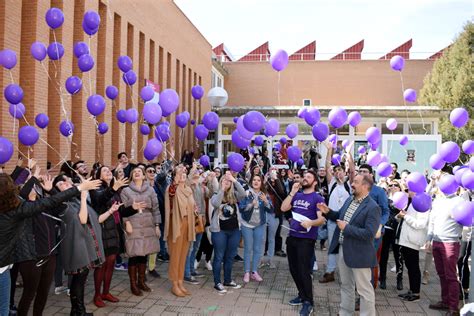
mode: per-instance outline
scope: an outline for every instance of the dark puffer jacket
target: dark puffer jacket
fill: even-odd
[[[21,202],[18,207],[8,212],[0,214],[0,268],[8,265],[14,263],[14,250],[22,252],[23,247],[28,246],[24,243],[28,241],[21,240],[19,248],[16,248],[17,244],[24,229],[25,219],[30,218],[35,215],[45,211],[54,209],[59,206],[62,202],[69,200],[79,194],[78,188],[74,187],[51,197],[41,199],[33,202],[25,201]]]

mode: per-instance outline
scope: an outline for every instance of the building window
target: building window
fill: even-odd
[[[311,106],[311,99],[303,99],[303,106]]]
[[[383,124],[382,125],[382,134],[403,134],[404,132],[404,124],[398,123],[397,127],[396,129],[392,131],[387,128],[385,123]]]
[[[425,135],[426,134],[432,134],[432,124],[430,123],[425,123],[424,125],[422,124],[412,124],[409,126],[408,131],[409,133]]]

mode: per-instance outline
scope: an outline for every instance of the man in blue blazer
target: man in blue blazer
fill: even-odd
[[[337,222],[337,227],[329,249],[329,253],[339,253],[339,271],[341,282],[341,301],[339,314],[342,316],[353,315],[355,311],[355,285],[361,298],[360,315],[376,315],[375,306],[375,293],[371,281],[371,268],[377,266],[376,252],[374,246],[374,238],[379,227],[381,211],[377,203],[368,195],[373,185],[373,178],[368,175],[358,174],[354,179],[351,185],[353,190],[353,196],[347,199],[339,212],[332,211],[323,203],[318,204],[318,208],[324,213],[327,218]]]

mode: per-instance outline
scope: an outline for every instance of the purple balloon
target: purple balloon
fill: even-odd
[[[315,108],[311,108],[307,110],[304,117],[305,121],[308,125],[313,126],[319,122],[320,120],[320,112]]]
[[[47,51],[48,55],[51,60],[59,60],[64,54],[64,48],[62,44],[58,42],[52,42],[48,47]]]
[[[118,88],[113,85],[109,85],[111,86],[107,86],[106,90],[106,94],[109,99],[114,100],[118,95]]]
[[[193,119],[190,121],[191,125],[195,125],[196,123],[197,122]]]
[[[406,135],[402,135],[399,140],[400,145],[405,146],[408,142],[408,137]]]
[[[245,138],[250,139],[254,136],[254,133],[247,130],[244,125],[243,120],[244,116],[240,116],[242,117],[239,117],[236,128],[239,132],[240,135]]]
[[[136,83],[137,79],[137,75],[136,74],[133,70],[129,70],[129,71],[123,74],[123,80],[127,85],[131,86]]]
[[[178,109],[180,101],[179,97],[175,90],[171,89],[165,89],[165,90],[161,92],[160,96],[159,105],[161,106],[162,110],[163,116],[167,117]]]
[[[362,118],[359,112],[355,111],[350,113],[349,112],[348,119],[347,117],[348,122],[352,127],[356,127],[360,122]]]
[[[47,54],[47,50],[45,45],[42,43],[38,41],[32,44],[30,48],[30,52],[34,59],[41,61],[45,59]]]
[[[243,168],[245,164],[245,161],[242,155],[238,153],[231,153],[227,158],[227,163],[229,167],[229,169],[235,172],[240,172]]]
[[[348,117],[346,112],[343,108],[339,107],[336,108],[331,110],[328,115],[328,120],[332,126],[336,129],[337,129],[345,125]]]
[[[93,58],[91,55],[87,54],[82,54],[78,59],[78,65],[79,69],[83,72],[87,72],[91,70],[94,66],[95,63]]]
[[[237,147],[241,149],[245,149],[246,148],[250,145],[251,141],[240,134],[238,130],[234,130],[231,137],[232,141],[233,144]]]
[[[402,71],[404,67],[405,61],[403,57],[399,55],[396,55],[391,58],[390,63],[391,68],[396,71]]]
[[[469,167],[472,172],[474,172],[474,157],[471,157],[469,161]]]
[[[419,172],[412,172],[407,178],[407,185],[409,190],[416,193],[421,193],[425,191],[427,185],[427,181],[424,175]]]
[[[301,107],[298,111],[297,116],[302,119],[304,119],[307,111],[308,109],[304,107],[302,109]]]
[[[380,130],[376,127],[372,127],[368,128],[365,134],[367,141],[372,144],[379,143],[381,138],[381,134]]]
[[[290,146],[287,150],[288,157],[291,161],[295,162],[299,160],[301,157],[302,153],[301,149],[297,146]]]
[[[239,118],[240,117],[234,117],[233,120],[234,123],[237,123]]]
[[[98,132],[103,135],[103,134],[107,133],[109,127],[108,127],[107,123],[103,122],[98,125]]]
[[[208,113],[204,114],[202,121],[204,125],[208,130],[212,131],[217,129],[219,124],[219,116],[214,112],[206,112]]]
[[[456,108],[451,111],[450,116],[450,120],[453,126],[457,128],[461,128],[465,126],[469,120],[469,114],[466,109],[462,108]]]
[[[146,103],[143,108],[143,116],[147,123],[154,125],[158,123],[161,120],[162,116],[162,112],[161,108],[158,104],[152,103]]]
[[[251,132],[256,132],[260,130],[265,126],[266,120],[262,113],[261,113],[257,111],[251,111],[244,115],[243,122],[245,129]]]
[[[341,163],[342,158],[340,154],[335,154],[333,155],[332,155],[331,159],[331,163],[334,165],[340,165]]]
[[[125,73],[129,71],[133,68],[133,64],[132,59],[128,56],[120,56],[118,59],[117,63],[120,70]]]
[[[313,137],[319,141],[322,142],[327,139],[327,138],[329,134],[329,128],[327,124],[323,122],[318,122],[313,126],[312,131]]]
[[[62,11],[58,8],[53,7],[49,9],[46,13],[45,18],[46,22],[50,28],[55,29],[59,27],[63,24],[64,20],[64,15]]]
[[[210,157],[206,155],[202,155],[199,160],[200,164],[205,167],[208,167],[210,164]]]
[[[195,127],[195,131],[194,132],[197,139],[202,141],[206,139],[209,133],[209,132],[204,125],[200,124]]]
[[[84,42],[77,42],[74,44],[74,48],[73,50],[76,57],[76,58],[80,58],[83,55],[88,54],[90,53],[88,45]]]
[[[163,142],[167,141],[170,137],[171,133],[169,126],[168,122],[163,122],[162,124],[158,125],[155,131],[155,137]]]
[[[17,104],[21,102],[23,98],[24,94],[22,89],[19,85],[15,84],[9,84],[4,90],[4,95],[6,100],[11,104]]]
[[[336,148],[337,146],[338,136],[335,134],[331,134],[330,136],[329,134],[328,140],[332,145],[333,148]]]
[[[392,131],[396,129],[398,124],[396,120],[397,119],[391,118],[386,121],[386,125],[387,129],[390,129],[388,130]]]
[[[431,207],[432,201],[431,196],[429,195],[424,192],[416,193],[412,200],[412,204],[414,209],[419,212],[424,212],[428,211]]]
[[[150,127],[148,125],[144,124],[140,126],[140,131],[142,135],[149,135],[150,133]]]
[[[87,103],[87,108],[90,114],[97,116],[103,113],[105,109],[106,105],[105,99],[100,95],[95,94],[97,95],[92,95],[88,98]]]
[[[281,137],[279,141],[281,144],[286,144],[287,143],[287,139],[285,137]]]
[[[94,11],[87,11],[84,15],[83,21],[85,25],[86,25],[88,29],[95,29],[99,28],[101,19],[98,13]]]
[[[21,119],[25,114],[26,113],[26,109],[23,103],[19,103],[15,105],[14,104],[10,104],[9,108],[9,112],[11,116],[17,119]]]
[[[42,113],[39,113],[35,118],[35,122],[37,126],[43,129],[47,127],[49,123],[49,118],[46,114]]]
[[[470,227],[473,223],[474,211],[474,203],[469,201],[459,201],[453,208],[451,212],[452,215],[456,222],[461,225]]]
[[[11,159],[12,156],[14,151],[13,144],[6,138],[0,136],[0,164],[3,164],[7,162]]]
[[[39,138],[39,134],[36,128],[32,126],[24,126],[19,129],[18,134],[19,141],[24,145],[26,146],[30,146],[35,145]]]
[[[271,137],[277,135],[279,131],[280,127],[278,120],[272,118],[270,119],[269,119],[265,125],[265,128],[264,133],[267,137]]]
[[[440,190],[444,193],[448,195],[452,194],[456,192],[459,186],[454,176],[449,174],[444,174],[440,179],[438,183],[438,186]]]
[[[262,146],[264,143],[264,138],[261,136],[257,136],[254,140],[255,145],[260,146]]]
[[[126,110],[122,109],[121,108],[118,112],[117,110],[116,116],[117,120],[122,123],[125,123],[127,120],[127,114]]]
[[[73,134],[74,130],[74,124],[71,122],[66,120],[61,122],[59,128],[60,132],[63,136],[67,137]]]
[[[190,113],[188,111],[185,111],[181,112],[185,117],[188,121],[190,118]]]
[[[154,89],[150,86],[144,86],[141,90],[140,95],[142,99],[146,102],[152,100],[154,96]]]
[[[391,164],[387,162],[382,162],[378,165],[377,170],[377,174],[381,176],[382,177],[389,177],[392,173],[393,170]]]
[[[278,151],[282,150],[281,149],[281,143],[276,143],[275,145],[274,143],[274,148]]]
[[[98,27],[94,29],[89,28],[86,24],[84,20],[82,23],[82,27],[84,31],[84,32],[90,36],[95,35],[93,34],[97,33],[98,29],[99,29]]]
[[[474,154],[474,141],[472,140],[467,140],[463,142],[462,147],[464,153],[469,155]]]
[[[82,86],[82,81],[79,77],[75,76],[70,76],[66,81],[65,86],[67,91],[72,95],[73,95],[77,93],[81,90]]]
[[[434,154],[430,157],[429,162],[429,163],[432,169],[437,170],[439,170],[443,168],[445,164],[445,162],[439,154]]]
[[[469,171],[469,168],[466,166],[461,166],[463,167],[459,168],[456,170],[453,169],[455,179],[457,183],[457,184],[462,185],[462,176],[463,176],[465,172]]]
[[[462,186],[466,189],[470,190],[474,190],[474,172],[473,172],[469,170],[469,171],[464,172],[461,179],[462,183]]]
[[[182,114],[184,113],[179,113],[181,114],[176,115],[175,122],[176,120],[176,125],[181,128],[185,128],[187,124],[188,120],[185,115]]]
[[[380,145],[380,140],[379,142],[371,144],[370,143],[371,150],[375,151],[376,150],[378,149]]]
[[[417,97],[417,94],[415,90],[413,89],[406,89],[403,94],[404,98],[407,102],[415,102]]]
[[[199,85],[196,85],[192,87],[191,92],[194,99],[199,100],[203,97],[204,93],[204,91],[203,87]]]
[[[298,158],[297,165],[299,166],[303,166],[304,165],[304,161],[301,157],[299,160]]]
[[[358,152],[359,154],[363,154],[366,153],[366,147],[361,145],[361,146],[358,147]]]
[[[298,134],[299,133],[298,126],[299,125],[292,123],[294,124],[289,124],[286,129],[286,134],[290,139],[294,139]]]
[[[289,60],[287,52],[284,50],[278,50],[276,53],[271,55],[270,60],[271,65],[274,70],[278,71],[278,72],[283,70],[288,66]]]
[[[158,139],[154,138],[148,140],[144,150],[144,154],[146,159],[148,160],[152,160],[162,152],[163,148],[162,144]]]
[[[127,122],[132,124],[138,121],[139,115],[138,110],[134,108],[130,108],[126,110],[126,120]]]
[[[380,153],[377,151],[371,151],[367,156],[367,163],[373,167],[378,166],[381,160],[381,158]]]
[[[460,154],[460,150],[459,146],[453,141],[449,141],[442,144],[439,150],[439,154],[444,161],[448,163],[452,163],[459,159]]]
[[[3,67],[7,69],[12,69],[17,63],[17,59],[16,54],[13,50],[7,49],[3,49],[5,50],[0,51],[0,63]]]
[[[408,195],[404,192],[396,192],[392,197],[392,201],[394,206],[398,209],[400,210],[404,210],[406,207],[408,203]]]

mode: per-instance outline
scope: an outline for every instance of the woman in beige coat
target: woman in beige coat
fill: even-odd
[[[186,182],[187,178],[186,169],[182,164],[175,167],[172,175],[173,179],[171,184],[167,189],[165,193],[165,225],[164,240],[167,241],[170,253],[169,272],[168,270],[169,278],[172,282],[172,287],[171,292],[178,297],[183,297],[191,293],[185,289],[183,284],[185,264],[187,256],[189,250],[190,242],[195,241],[195,218],[196,206],[192,190]]]
[[[132,294],[139,296],[144,294],[140,291],[150,292],[151,290],[145,283],[146,262],[147,264],[146,255],[159,252],[159,242],[160,232],[159,225],[161,218],[158,203],[157,196],[153,188],[145,180],[145,176],[141,168],[135,167],[131,172],[132,181],[128,187],[122,190],[121,195],[121,199],[125,207],[131,206],[133,203],[144,202],[147,206],[143,209],[139,209],[137,213],[132,216],[123,219],[126,232],[126,252],[129,257],[128,269]]]

